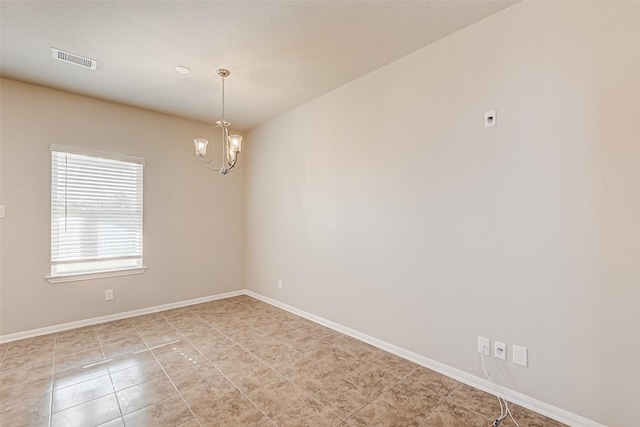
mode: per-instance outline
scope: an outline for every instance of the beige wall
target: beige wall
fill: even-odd
[[[0,86],[1,188],[1,204],[6,205],[6,217],[1,219],[0,336],[75,321],[218,294],[243,288],[242,248],[244,212],[243,200],[244,180],[241,164],[237,171],[224,177],[201,167],[193,151],[193,137],[211,135],[213,129],[205,124],[3,79]],[[147,164],[144,170],[144,261],[148,271],[139,275],[49,285],[45,278],[49,274],[50,246],[50,144],[69,145],[145,157]],[[104,289],[114,289],[114,301],[104,301]]]
[[[506,387],[608,426],[628,427],[640,421],[640,109],[640,2],[524,2],[361,78],[249,132],[252,147],[247,152],[246,284],[249,289],[477,376],[481,376],[476,346],[478,335],[529,347],[529,368],[492,360],[494,374]],[[484,129],[483,112],[497,108],[498,126]],[[283,279],[284,290],[277,290],[277,279]]]

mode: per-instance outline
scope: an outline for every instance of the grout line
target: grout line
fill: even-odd
[[[146,349],[137,351],[132,353],[133,354],[137,354],[153,350],[159,348],[169,345],[174,344],[183,340],[176,340],[171,342],[154,346],[155,347],[149,347]]]
[[[81,367],[84,369],[89,368],[95,366],[96,366],[107,363],[115,359],[105,359],[105,360],[91,364],[83,366]],[[103,355],[104,357],[104,353],[103,351]]]
[[[54,387],[55,373],[56,349],[57,345],[56,344],[56,338],[54,334],[52,338],[53,340],[53,351],[52,358],[53,356],[52,367],[51,381],[50,390],[51,390],[49,402],[49,411],[48,427],[52,427],[53,411],[53,403]]]

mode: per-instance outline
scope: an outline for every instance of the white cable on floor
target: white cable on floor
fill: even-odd
[[[508,401],[506,395],[500,386],[492,379],[487,370],[485,364],[485,360],[483,352],[480,352],[481,362],[481,367],[484,374],[487,378],[492,384],[497,392],[496,397],[499,401],[501,412],[500,417],[493,422],[493,426],[497,427],[501,421],[502,421],[508,416],[511,418],[517,427],[521,427],[520,426],[513,416],[508,405]]]

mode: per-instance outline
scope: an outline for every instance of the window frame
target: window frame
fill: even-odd
[[[50,146],[51,156],[51,200],[50,207],[51,211],[50,236],[50,273],[46,278],[49,283],[59,283],[128,275],[143,274],[146,269],[143,256],[143,245],[144,173],[145,159],[141,157],[105,152],[89,149],[54,144]],[[61,263],[54,259],[54,212],[55,208],[54,189],[54,152],[129,163],[140,165],[140,178],[136,180],[136,192],[140,192],[140,211],[139,224],[140,241],[139,258],[133,258],[136,265],[131,267],[117,266],[113,268],[91,269],[85,271],[71,272],[56,272],[54,265]],[[76,264],[97,262],[108,263],[109,261],[103,259],[99,261],[77,260]]]

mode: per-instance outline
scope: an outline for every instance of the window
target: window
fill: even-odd
[[[51,274],[47,278],[52,283],[112,276],[117,275],[142,273],[145,269],[142,262],[143,167],[145,163],[143,158],[99,152],[56,145],[52,145],[51,230]]]

